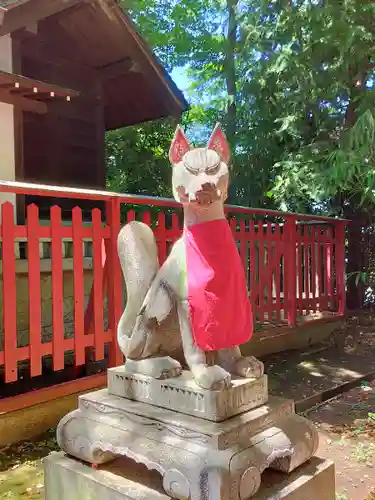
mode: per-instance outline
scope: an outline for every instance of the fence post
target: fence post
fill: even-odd
[[[106,202],[106,222],[109,228],[109,238],[106,243],[106,253],[108,270],[107,279],[108,318],[108,327],[112,332],[112,341],[109,347],[109,366],[117,366],[123,363],[123,356],[119,348],[117,341],[117,326],[122,313],[122,275],[117,250],[117,239],[120,229],[120,200],[115,197]]]
[[[345,315],[346,298],[345,281],[345,222],[341,221],[336,223],[335,228],[335,245],[336,249],[335,253],[336,267],[336,282],[338,302],[338,315]]]
[[[297,265],[296,242],[296,218],[290,215],[286,220],[285,228],[286,228],[284,257],[285,261],[285,272],[284,295],[287,301],[287,317],[289,326],[295,326],[297,322],[297,288],[296,284],[297,280]]]

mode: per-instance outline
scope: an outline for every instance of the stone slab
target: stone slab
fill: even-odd
[[[273,471],[267,470],[262,476],[262,483],[263,485],[256,495],[252,497],[252,500],[335,500],[335,468],[333,462],[316,457],[313,457],[306,463],[287,476]]]
[[[269,427],[276,425],[278,421],[294,414],[294,401],[271,396],[267,404],[222,422],[213,422],[154,406],[109,394],[108,389],[104,389],[79,396],[79,410],[91,419],[98,420],[104,425],[115,426],[138,435],[141,429],[143,437],[161,442],[169,437],[174,438],[178,437],[188,443],[195,443],[220,450],[226,449],[241,442],[245,446],[254,435]]]
[[[148,471],[146,467],[139,466],[127,458],[117,463],[105,466],[97,470],[75,459],[69,457],[61,452],[53,452],[44,461],[45,496],[45,500],[170,500],[170,497],[165,494],[161,485],[161,477],[156,471]]]
[[[44,462],[45,476],[45,500],[167,500],[171,498],[163,492],[161,476],[128,459],[121,459],[109,465],[103,466],[97,470],[77,460],[68,457],[61,452],[54,452],[47,457]],[[335,479],[333,463],[314,457],[306,464],[300,467],[288,476],[279,473],[265,472],[262,477],[264,484],[252,500],[335,500]],[[220,500],[219,497],[212,500]]]
[[[180,377],[161,380],[139,374],[127,373],[125,366],[119,366],[108,370],[108,392],[113,395],[176,411],[215,422],[219,422],[267,403],[268,395],[267,376],[265,375],[259,379],[252,379],[234,378],[230,388],[218,391],[210,391],[197,387],[190,371],[183,371]]]

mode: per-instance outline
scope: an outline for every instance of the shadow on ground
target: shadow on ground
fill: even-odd
[[[375,496],[375,380],[370,383],[364,383],[348,392],[339,396],[324,404],[307,412],[306,417],[313,421],[320,431],[320,444],[318,452],[319,456],[335,461],[337,500],[373,500]]]
[[[358,345],[354,348],[340,349],[330,345],[323,345],[300,351],[292,351],[270,356],[264,360],[265,368],[269,378],[269,386],[270,394],[291,398],[298,402],[334,388],[348,382],[352,382],[365,375],[375,371],[375,336],[372,332],[360,334]]]

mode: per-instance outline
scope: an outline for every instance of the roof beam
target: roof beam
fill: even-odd
[[[25,40],[38,34],[38,22],[34,22],[36,23],[31,24],[12,33],[12,39],[16,39],[17,41],[21,42]]]
[[[0,6],[0,25],[4,24],[3,23],[4,18],[7,11],[7,9],[3,7]]]
[[[7,103],[19,108],[24,111],[32,112],[38,114],[45,114],[49,111],[47,105],[43,102],[38,101],[14,95],[12,95],[8,92],[4,90],[0,90],[0,102]]]
[[[73,90],[60,87],[28,78],[22,76],[0,71],[0,101],[14,106],[25,111],[29,111],[39,114],[44,114],[48,112],[48,108],[46,102],[52,99],[57,100],[63,100],[70,101],[72,97],[79,97],[79,92]]]
[[[99,68],[98,69],[102,80],[107,80],[115,78],[119,76],[127,73],[133,70],[133,68],[135,65],[131,58],[126,57],[122,59],[104,66]]]
[[[20,29],[31,26],[41,20],[48,17],[56,14],[64,10],[86,2],[88,0],[34,0],[26,2],[21,1],[9,6],[8,8],[1,8],[0,13],[0,37]]]
[[[57,97],[68,98],[77,97],[81,94],[78,91],[47,83],[20,75],[18,75],[0,70],[0,87],[7,87],[7,91],[24,92],[31,92],[35,97],[39,97],[39,94],[49,94]]]
[[[38,34],[38,20],[27,25],[23,28],[26,32],[27,33],[34,35]]]

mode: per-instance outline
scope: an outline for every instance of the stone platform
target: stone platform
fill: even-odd
[[[232,384],[228,389],[217,391],[204,390],[196,385],[190,371],[183,371],[179,377],[162,380],[139,374],[129,373],[124,366],[108,369],[108,392],[113,395],[142,402],[186,414],[209,420],[219,422],[267,403],[268,397],[267,376],[256,379],[232,378]]]
[[[318,435],[314,426],[307,420],[295,414],[293,401],[270,397],[268,403],[221,422],[214,422],[109,394],[108,389],[80,396],[78,409],[62,419],[58,427],[57,436],[59,444],[66,453],[90,464],[104,464],[120,457],[126,457],[162,475],[164,491],[171,497],[181,500],[246,500],[256,494],[261,484],[261,475],[268,467],[288,474],[311,458],[317,449]],[[152,401],[158,402],[155,396]],[[56,500],[51,497],[46,500]]]
[[[296,414],[293,401],[275,397],[268,397],[266,376],[256,379],[234,378],[230,387],[219,391],[203,390],[196,385],[189,371],[179,377],[163,380],[129,372],[124,366],[108,370],[108,388],[79,396],[78,409],[68,414],[60,421],[57,431],[58,442],[63,451],[81,462],[68,460],[61,455],[54,455],[46,461],[47,494],[46,500],[88,500],[92,499],[111,500],[137,499],[158,500],[169,498],[180,500],[267,500],[271,499],[310,500],[334,500],[334,491],[331,479],[333,466],[325,464],[322,469],[305,465],[314,455],[318,446],[318,431],[308,420]],[[53,476],[62,477],[72,487],[72,495],[61,490],[60,497],[52,494]],[[139,466],[143,472],[141,481],[131,475]],[[269,470],[278,471],[269,484],[263,479],[270,476]],[[296,469],[308,472],[290,476]],[[326,485],[323,489],[324,477],[328,477]],[[93,464],[98,470],[92,468],[87,464]]]
[[[164,493],[162,479],[158,473],[151,471],[129,459],[121,459],[95,470],[89,466],[75,459],[69,458],[63,453],[54,452],[44,461],[45,475],[45,490],[47,499],[62,500],[170,500],[169,496]],[[315,457],[287,476],[267,471],[262,476],[263,485],[252,500],[335,500],[335,480],[333,463]],[[221,496],[210,495],[203,498],[207,500],[218,500]]]
[[[245,446],[249,444],[253,436],[266,429],[294,416],[299,419],[295,414],[293,401],[271,396],[267,405],[263,405],[253,410],[219,423],[212,422],[187,415],[177,413],[173,411],[110,395],[108,389],[104,389],[79,396],[79,410],[70,414],[62,420],[59,426],[58,440],[64,437],[60,434],[65,432],[70,420],[69,415],[74,419],[88,419],[92,424],[90,429],[93,440],[95,434],[94,427],[98,424],[115,428],[122,431],[130,432],[133,440],[138,433],[141,439],[148,439],[165,443],[169,440],[174,441],[178,438],[192,444],[202,445],[217,450],[225,450],[235,445],[239,442]]]

